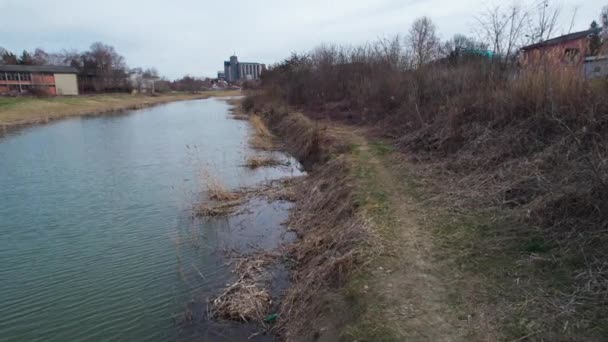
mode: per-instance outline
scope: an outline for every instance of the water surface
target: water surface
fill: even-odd
[[[187,340],[196,338],[206,340],[244,340],[254,328],[222,323],[203,324],[194,329],[183,326],[183,314],[191,301],[203,301],[232,279],[222,251],[231,248],[271,248],[284,237],[280,225],[290,204],[256,201],[249,212],[232,219],[192,220],[191,212],[192,205],[202,198],[203,182],[200,174],[213,174],[229,187],[248,186],[267,180],[300,173],[293,167],[251,171],[241,166],[252,152],[247,145],[248,122],[229,119],[227,103],[217,99],[173,103],[128,113],[88,118],[76,118],[25,129],[0,138],[0,341],[80,341]]]

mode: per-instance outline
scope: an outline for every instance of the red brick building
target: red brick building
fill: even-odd
[[[78,95],[77,72],[75,68],[63,66],[41,66],[19,65],[0,65],[0,94],[7,93],[26,93],[32,90],[45,92],[51,95]]]
[[[533,66],[545,63],[552,65],[570,65],[578,67],[582,67],[585,58],[589,51],[589,36],[594,33],[591,29],[565,35],[527,46],[522,48],[522,54],[520,62],[524,67],[529,66]]]

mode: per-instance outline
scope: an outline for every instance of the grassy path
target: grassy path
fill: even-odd
[[[54,97],[44,98],[22,97],[0,97],[0,131],[24,125],[43,123],[72,116],[100,114],[122,110],[135,109],[168,102],[193,99],[199,99],[217,96],[232,96],[239,95],[241,91],[211,91],[202,93],[192,94],[186,93],[162,94],[157,96],[122,94],[85,95],[70,97]]]
[[[364,215],[371,219],[373,229],[378,237],[382,251],[347,287],[348,296],[356,299],[357,303],[351,307],[358,309],[357,318],[341,334],[346,341],[464,341],[472,337],[466,317],[462,320],[462,315],[450,305],[448,279],[457,275],[436,259],[433,250],[435,244],[433,234],[425,224],[428,209],[420,205],[415,188],[408,179],[407,165],[400,156],[387,145],[378,141],[368,141],[366,132],[347,127],[334,127],[333,134],[352,143],[358,194]]]

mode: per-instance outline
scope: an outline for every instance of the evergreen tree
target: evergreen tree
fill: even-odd
[[[601,46],[601,39],[599,34],[600,30],[599,26],[596,21],[593,21],[590,26],[590,30],[592,31],[589,37],[589,53],[587,53],[591,56],[595,56],[599,51]]]
[[[33,57],[26,51],[24,50],[18,62],[18,64],[23,65],[33,65],[34,63]]]
[[[1,63],[5,65],[14,65],[18,64],[18,59],[16,55],[8,51],[6,51],[2,54],[1,59]]]

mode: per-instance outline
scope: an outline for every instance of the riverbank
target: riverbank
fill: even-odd
[[[169,102],[187,100],[240,95],[240,91],[211,91],[198,93],[178,93],[160,94],[153,96],[148,95],[114,94],[85,95],[70,97],[51,97],[45,98],[23,97],[0,97],[0,132],[24,126],[44,123],[69,117],[85,115],[98,115],[106,113],[143,108]]]
[[[290,247],[290,254],[296,264],[292,272],[293,287],[284,296],[277,329],[286,340],[353,341],[429,341],[570,339],[601,340],[605,335],[603,305],[592,305],[601,277],[595,267],[582,274],[576,251],[563,251],[544,238],[540,230],[521,219],[519,211],[507,206],[498,206],[471,200],[470,176],[446,171],[448,166],[433,159],[422,159],[419,155],[399,149],[399,142],[387,137],[374,126],[354,126],[327,119],[315,120],[289,107],[258,97],[253,110],[284,143],[284,147],[307,167],[309,175],[296,191],[298,195],[288,226],[299,235],[299,240]],[[584,275],[593,275],[595,280],[582,289],[577,278]]]

